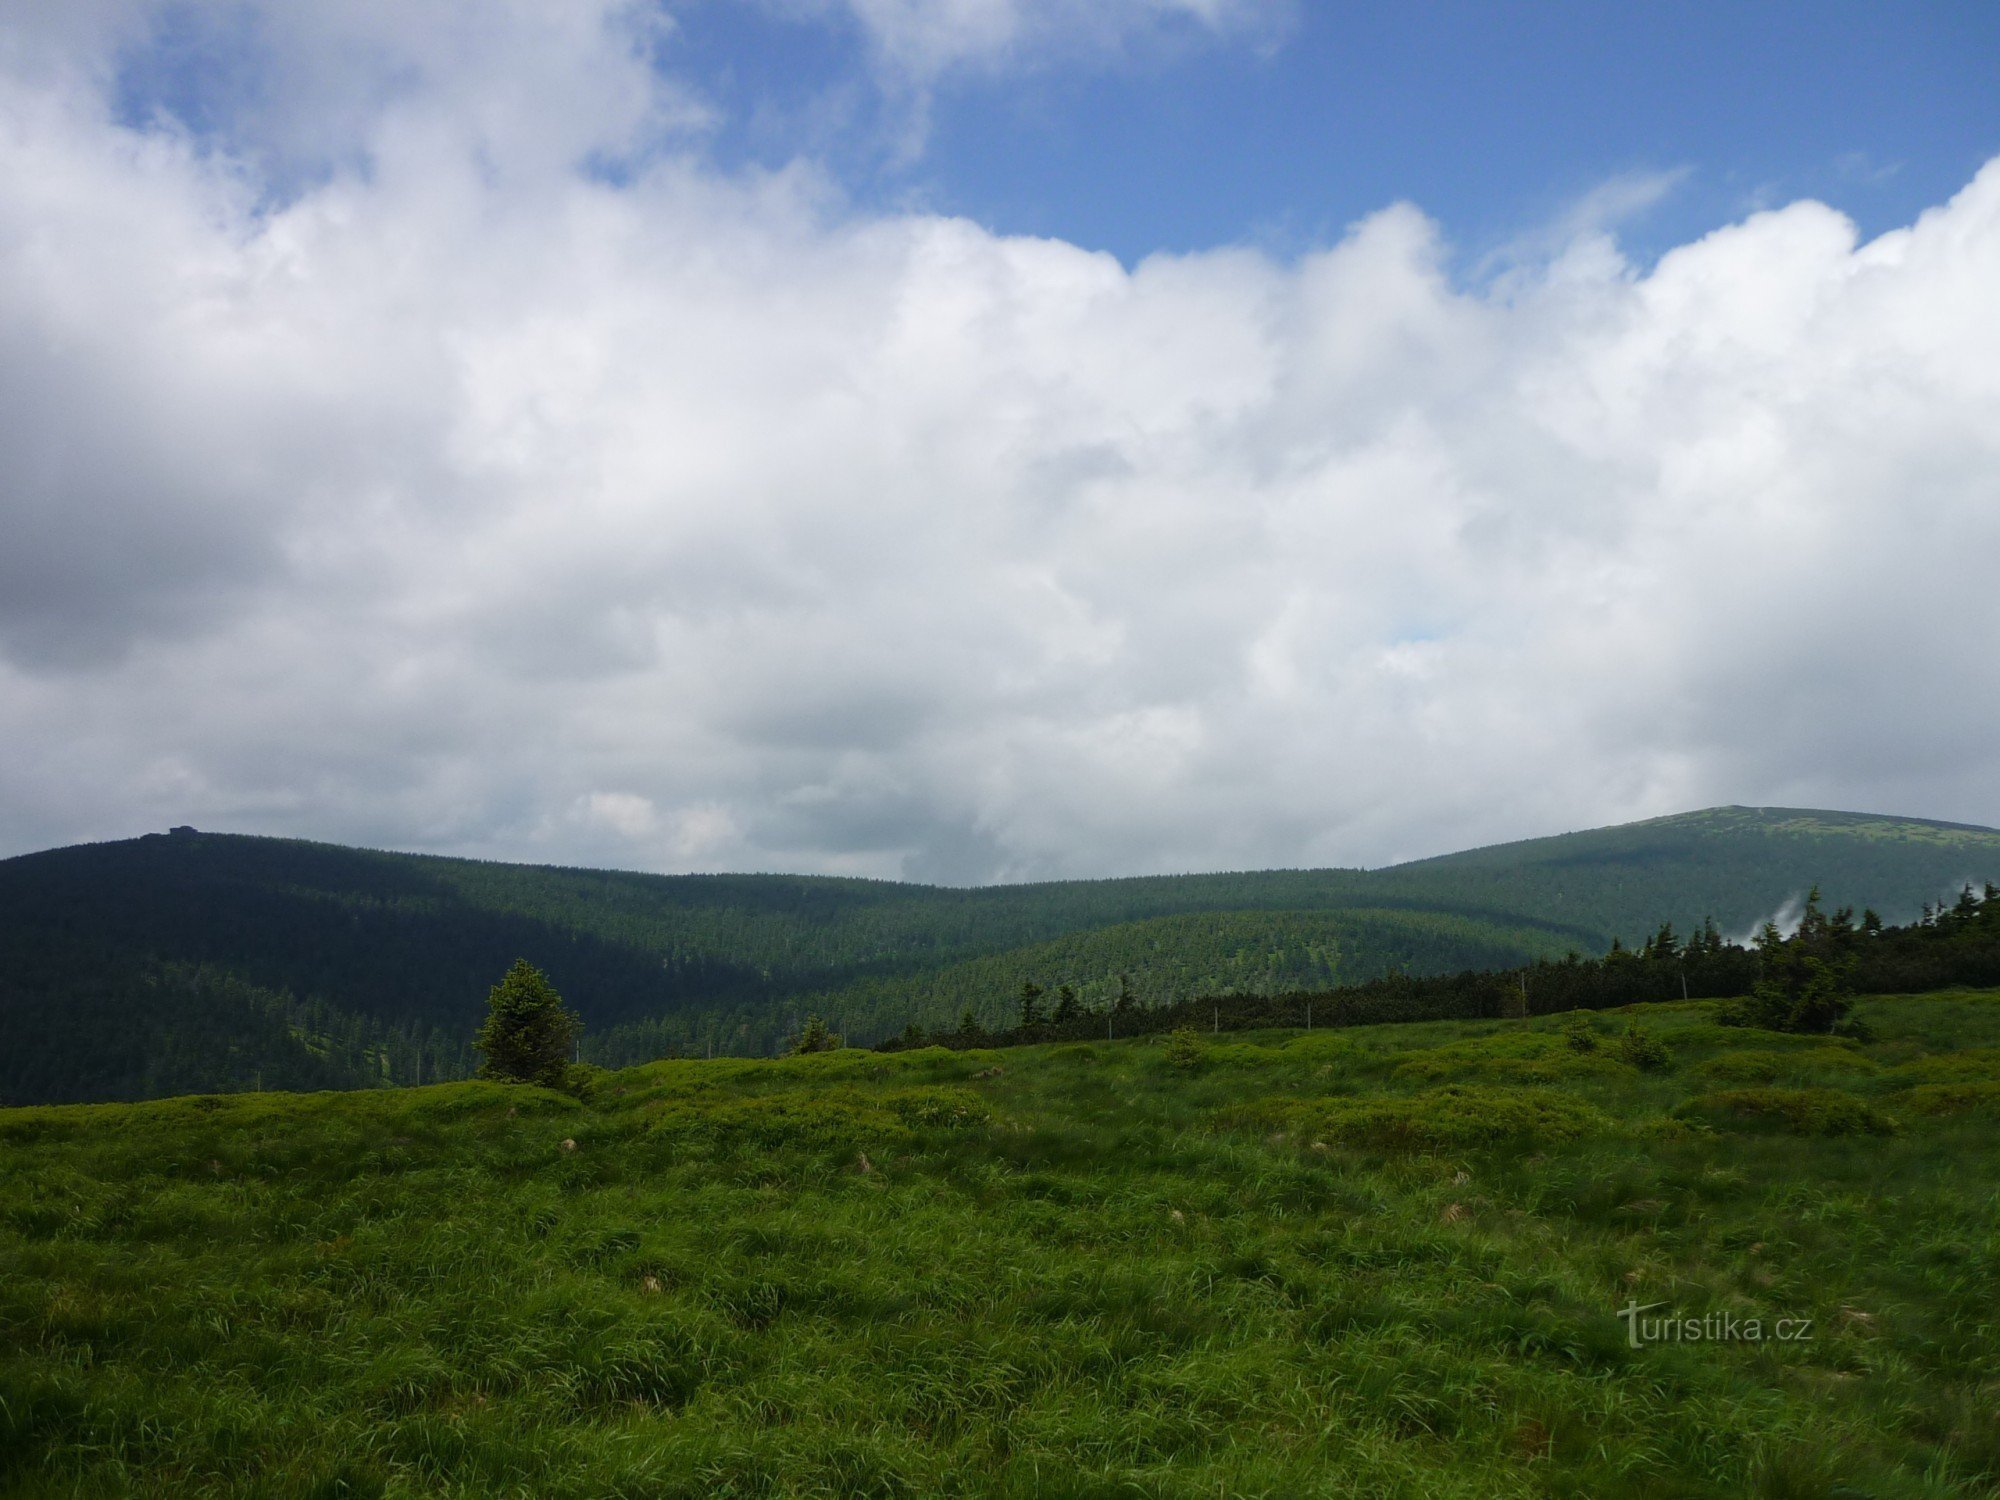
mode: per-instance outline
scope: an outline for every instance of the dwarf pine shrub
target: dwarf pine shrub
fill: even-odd
[[[1589,1017],[1581,1012],[1572,1012],[1562,1024],[1561,1035],[1570,1049],[1579,1053],[1596,1052],[1599,1044],[1595,1029]]]
[[[1671,1066],[1672,1054],[1665,1044],[1634,1021],[1619,1040],[1615,1050],[1618,1060],[1643,1071],[1663,1071]]]
[[[1203,1057],[1204,1047],[1199,1035],[1192,1027],[1185,1025],[1174,1030],[1169,1036],[1167,1048],[1167,1059],[1172,1066],[1184,1070],[1191,1070],[1199,1066]]]

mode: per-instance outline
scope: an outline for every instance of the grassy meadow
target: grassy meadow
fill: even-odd
[[[24,1495],[1023,1496],[1947,1496],[2000,1492],[2000,991],[1864,1000],[1867,1044],[1720,1028],[1708,1002],[1596,1014],[1579,1042],[1556,1017],[880,1056],[853,1050],[780,1061],[661,1062],[592,1077],[581,1096],[477,1082],[346,1094],[260,1094],[0,1111],[0,1493]],[[1620,1307],[1731,1334],[1633,1343]],[[1626,1036],[1640,1022],[1665,1055]]]

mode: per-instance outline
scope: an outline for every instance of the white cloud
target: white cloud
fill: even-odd
[[[1517,283],[1531,287],[1550,279],[1594,280],[1623,268],[1615,234],[1670,197],[1694,176],[1692,167],[1682,166],[1666,170],[1625,172],[1610,177],[1565,204],[1545,222],[1508,240],[1482,258],[1472,278],[1489,284],[1494,292],[1505,296]]]
[[[1104,58],[1184,32],[1213,37],[1270,41],[1290,26],[1295,10],[1294,0],[843,0],[884,66],[904,81],[924,86],[953,71],[1017,67],[1046,59],[1082,56]]]
[[[707,108],[694,92],[664,80],[649,64],[672,37],[673,19],[651,0],[502,0],[471,7],[454,0],[347,0],[337,5],[284,4],[279,0],[77,0],[58,6],[17,8],[0,26],[0,71],[103,88],[121,114],[168,134],[189,131],[254,168],[265,186],[285,191],[338,170],[367,169],[392,161],[407,171],[423,171],[434,156],[472,157],[496,184],[569,169],[589,156],[614,161],[650,151],[707,123]]]
[[[657,810],[650,798],[631,793],[611,792],[592,792],[579,800],[579,810],[586,822],[601,826],[626,839],[640,839],[649,837],[657,831],[659,822]]]
[[[799,868],[954,879],[1377,860],[1725,800],[1855,806],[1993,822],[2000,664],[1987,602],[2000,513],[2000,163],[1910,228],[1861,246],[1846,219],[1814,202],[1757,215],[1635,269],[1600,234],[1492,290],[1454,286],[1432,222],[1392,205],[1294,265],[1236,249],[1138,264],[929,216],[843,218],[810,172],[727,179],[653,132],[688,96],[656,80],[620,6],[553,21],[537,6],[505,10],[475,45],[441,5],[335,23],[402,63],[373,91],[337,70],[296,104],[299,136],[326,111],[348,143],[273,201],[256,143],[285,134],[252,109],[225,139],[116,123],[104,42],[15,30],[0,65],[0,663],[0,840],[13,849],[183,822],[493,855],[678,868]],[[620,186],[578,164],[643,142]]]
[[[1280,46],[1297,21],[1297,0],[764,0],[796,15],[839,15],[859,31],[877,90],[891,106],[891,154],[907,167],[925,150],[935,95],[953,82],[1018,76],[1064,66],[1102,68],[1157,62],[1192,47],[1228,45],[1268,52]]]

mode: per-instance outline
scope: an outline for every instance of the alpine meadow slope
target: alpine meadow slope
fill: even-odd
[[[964,889],[777,874],[667,876],[491,863],[187,830],[0,860],[1,1102],[143,1098],[176,1093],[424,1082],[466,1076],[485,992],[517,957],[541,967],[584,1020],[584,1057],[622,1064],[681,1050],[767,1056],[809,1010],[858,1043],[956,1020],[968,1007],[985,1025],[1007,1020],[1022,982],[1072,986],[1086,1005],[1104,1004],[1123,978],[1145,1003],[1329,988],[1384,976],[1496,967],[1635,941],[1668,920],[1689,931],[1708,918],[1741,935],[1820,884],[1829,900],[1900,920],[2000,873],[2000,832],[1963,825],[1800,809],[1720,809],[1481,849],[1374,871],[1337,869],[1143,877]]]
[[[2000,991],[1864,999],[1867,1042],[1718,1025],[1715,1001],[1669,1002],[1598,1014],[1018,1047],[659,1062],[591,1078],[571,1092],[493,1083],[0,1110],[0,1374],[0,1491],[32,1495],[1015,1496],[1602,1497],[1931,1500],[1992,1493],[2000,1478],[1991,1287],[2000,1267]]]

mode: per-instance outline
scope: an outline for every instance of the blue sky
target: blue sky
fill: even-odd
[[[1758,209],[1810,195],[1843,209],[1870,235],[1907,221],[1960,186],[2000,145],[2000,6],[1981,3],[1767,3],[1688,5],[1408,0],[1394,4],[1306,4],[1247,36],[1207,37],[1188,25],[1109,57],[1059,54],[1022,69],[956,68],[937,81],[925,149],[912,160],[895,150],[905,98],[855,86],[870,64],[863,28],[844,16],[720,2],[679,7],[682,33],[666,54],[704,83],[723,108],[715,149],[723,160],[778,164],[801,151],[823,154],[859,201],[875,206],[915,202],[1008,232],[1050,235],[1134,260],[1148,253],[1252,241],[1282,253],[1332,241],[1354,219],[1403,198],[1441,220],[1471,261],[1550,220],[1609,180],[1684,174],[1660,202],[1622,224],[1622,240],[1642,257]]]
[[[0,853],[182,824],[499,858],[662,870],[799,870],[960,882],[1228,868],[1369,864],[1725,803],[1842,808],[2000,825],[2000,627],[1989,607],[2000,510],[2000,6],[1931,4],[1311,5],[1285,0],[400,0],[75,0],[0,9],[0,734]]]

